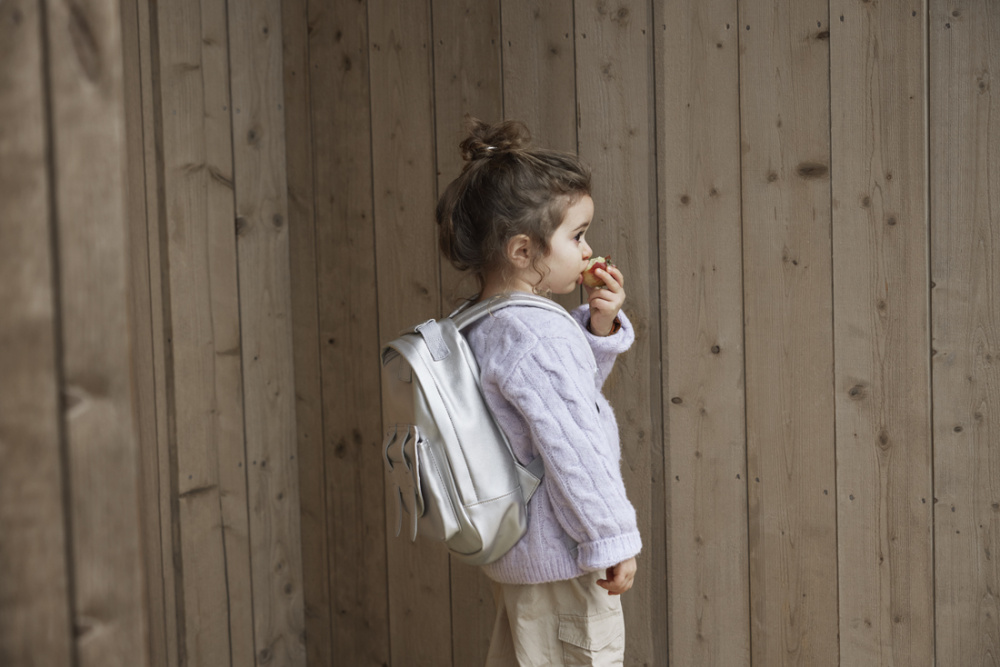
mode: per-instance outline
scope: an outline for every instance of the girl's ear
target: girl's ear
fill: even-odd
[[[531,264],[531,248],[532,246],[530,238],[524,234],[519,234],[510,239],[507,246],[507,258],[511,264],[519,269],[523,269],[528,268]]]

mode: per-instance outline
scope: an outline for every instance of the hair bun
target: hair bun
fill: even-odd
[[[468,116],[467,121],[469,134],[460,144],[463,159],[468,162],[489,158],[505,153],[528,148],[531,143],[531,135],[526,126],[520,121],[506,121],[494,124],[489,124]]]

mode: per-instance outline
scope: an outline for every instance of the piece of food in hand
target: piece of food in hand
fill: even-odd
[[[586,268],[582,274],[582,283],[587,286],[593,288],[605,287],[605,282],[594,273],[598,269],[608,271],[610,265],[610,256],[606,257],[599,256],[591,259]]]

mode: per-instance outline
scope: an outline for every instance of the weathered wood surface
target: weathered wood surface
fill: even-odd
[[[326,452],[326,479],[333,658],[348,664],[377,665],[390,663],[390,635],[383,462],[381,456],[382,417],[379,402],[378,331],[373,200],[368,11],[367,3],[309,3],[310,78],[316,218],[317,272],[324,424],[323,445]]]
[[[286,0],[282,5],[285,152],[286,156],[289,253],[296,260],[290,263],[291,308],[295,388],[295,405],[301,537],[306,664],[333,664],[333,655],[330,598],[330,580],[326,478],[326,454],[323,444],[323,406],[318,297],[316,229],[312,148],[314,131],[311,123],[310,36],[307,0]]]
[[[297,444],[295,437],[295,391],[293,368],[287,189],[284,129],[281,7],[280,0],[227,4],[232,100],[232,148],[235,195],[235,222],[238,260],[240,336],[236,350],[242,360],[245,434],[245,462],[252,592],[254,657],[258,665],[305,666],[305,650]]]
[[[837,556],[834,415],[830,217],[829,52],[827,2],[776,2],[741,0],[739,7],[744,302],[749,504],[749,543],[752,664],[761,665],[838,665]]]
[[[503,74],[504,117],[525,121],[538,145],[575,153],[577,149],[576,56],[574,25],[574,5],[572,0],[509,0],[502,3],[501,17],[502,21],[501,37]]]
[[[52,140],[46,122],[50,92],[46,86],[42,3],[35,0],[21,0],[0,5],[0,311],[0,413],[0,563],[0,664],[34,666],[70,664],[74,654],[72,595],[69,573],[71,565],[63,480],[66,475],[63,430],[59,346],[60,328],[56,274],[57,259],[52,242],[54,221],[53,190],[49,149]]]
[[[145,152],[153,146],[151,134],[147,139],[143,117],[151,101],[148,89],[143,96],[142,72],[145,53],[140,27],[140,13],[138,0],[121,0],[121,15],[123,59],[123,82],[125,97],[127,160],[127,213],[129,304],[132,315],[130,319],[132,347],[133,391],[132,409],[139,442],[150,444],[139,449],[143,556],[147,573],[164,573],[163,543],[159,518],[161,494],[156,406],[157,387],[151,312],[153,305],[151,286],[154,276],[150,269],[150,243],[147,213],[147,185]],[[169,656],[164,578],[159,576],[146,576],[146,585],[150,662],[151,667],[166,667]]]
[[[747,496],[743,329],[742,311],[739,56],[736,1],[698,2],[659,2],[655,6],[657,109],[659,184],[661,342],[666,454],[667,580],[670,665],[750,665],[750,591],[747,536]]]
[[[167,348],[167,416],[170,432],[165,447],[170,458],[170,519],[176,535],[171,563],[175,584],[177,615],[181,662],[226,664],[235,658],[252,665],[253,625],[249,575],[250,557],[244,444],[239,305],[232,183],[233,173],[228,91],[226,18],[217,14],[220,5],[195,1],[156,4],[155,28],[158,50],[155,74],[159,94],[158,131],[162,137],[162,210],[153,226],[164,240],[161,269],[165,283],[162,309]]]
[[[130,358],[121,352],[129,349],[125,173],[126,156],[120,8],[118,3],[83,2],[74,4],[46,3],[47,71],[53,204],[53,251],[58,258],[57,281],[59,317],[60,390],[65,457],[64,481],[69,523],[75,663],[81,667],[148,665],[142,548],[139,518],[139,445],[132,418]]]
[[[906,5],[845,2],[831,2],[832,26],[828,26],[831,46],[831,109],[834,319],[836,370],[838,548],[841,663],[856,665],[934,665],[934,638],[931,455],[928,290],[927,185],[926,50],[926,15]]]
[[[931,316],[933,373],[935,629],[937,665],[993,665],[1000,661],[1000,566],[1000,459],[998,455],[1000,396],[997,337],[1000,332],[1000,191],[996,177],[1000,166],[1000,139],[995,131],[1000,118],[1000,105],[992,88],[1000,68],[1000,10],[995,3],[967,1],[945,3],[936,0],[929,3],[930,63],[930,96]]]
[[[153,76],[158,58],[155,12],[150,11],[149,0],[122,0],[122,30],[125,43],[138,42],[138,63],[128,61],[135,58],[126,52],[126,75],[138,64],[139,82],[126,77],[127,128],[130,146],[129,161],[130,184],[136,183],[129,196],[132,207],[145,206],[143,211],[130,209],[129,229],[131,236],[131,273],[135,278],[130,292],[133,305],[132,327],[134,344],[133,364],[136,369],[135,411],[141,421],[139,428],[142,462],[143,522],[146,538],[146,563],[149,597],[151,663],[155,667],[175,667],[179,664],[180,644],[178,632],[177,589],[180,584],[174,565],[176,529],[173,494],[175,473],[169,441],[167,352],[170,342],[164,327],[164,307],[167,278],[164,274],[165,226],[163,165],[159,76]],[[133,157],[136,143],[141,141],[142,159]],[[141,119],[135,117],[137,104],[141,110]],[[144,191],[138,192],[140,179],[144,185]],[[134,21],[126,16],[134,11]]]

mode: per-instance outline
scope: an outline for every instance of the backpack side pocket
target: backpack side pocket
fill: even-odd
[[[416,448],[420,471],[420,500],[422,508],[426,508],[420,516],[421,529],[425,535],[441,540],[446,541],[461,531],[461,527],[453,500],[455,484],[448,466],[439,458],[447,456],[429,440],[418,434]]]

